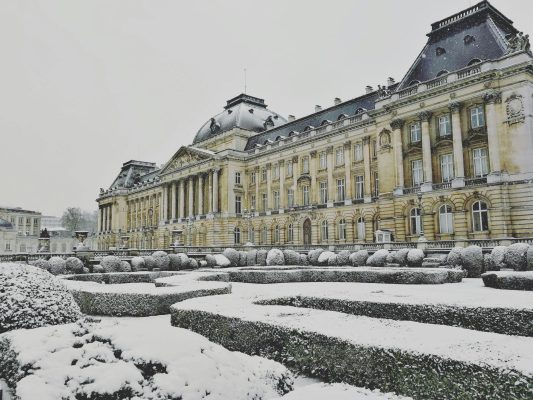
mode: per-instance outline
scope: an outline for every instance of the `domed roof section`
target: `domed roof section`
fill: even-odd
[[[269,110],[263,99],[243,94],[242,94],[227,101],[224,111],[211,118],[198,131],[193,141],[193,144],[206,140],[237,127],[243,129],[255,132],[262,132],[272,128],[277,127],[286,123],[286,119],[274,112]]]

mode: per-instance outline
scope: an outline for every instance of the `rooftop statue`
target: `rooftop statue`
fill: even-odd
[[[517,33],[507,35],[506,38],[508,42],[508,47],[507,54],[508,54],[520,51],[524,51],[531,55],[531,48],[529,39],[529,35],[524,35],[522,31]]]

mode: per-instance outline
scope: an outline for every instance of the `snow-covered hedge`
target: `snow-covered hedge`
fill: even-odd
[[[145,264],[145,268],[149,270],[150,271],[157,267],[157,264],[155,258],[152,256],[145,256],[143,257]]]
[[[283,253],[285,261],[285,265],[299,265],[300,263],[300,254],[295,251],[290,249],[285,249],[287,250],[283,250]]]
[[[94,266],[93,265],[93,270],[92,272],[96,274],[101,274],[105,272],[105,271],[102,265],[98,264]]]
[[[30,328],[67,323],[75,321],[81,316],[79,307],[70,293],[61,281],[46,271],[36,267],[23,264],[9,263],[0,263],[0,332],[23,328]]]
[[[121,262],[121,272],[132,272],[132,269],[130,263],[124,260],[122,261]]]
[[[239,251],[239,266],[242,267],[246,266],[247,264],[247,252],[245,251]]]
[[[507,252],[505,254],[505,262],[507,267],[515,270],[516,271],[525,271],[527,268],[527,253],[529,249],[529,245],[525,243],[514,243],[507,248]]]
[[[497,246],[492,249],[491,254],[490,267],[492,268],[489,270],[500,270],[504,268],[506,268],[505,260],[505,256],[507,252],[507,247],[505,246]]]
[[[335,253],[334,253],[330,251],[320,251],[317,261],[317,265],[320,266],[325,266],[329,265],[329,260],[330,258],[335,256]]]
[[[350,255],[350,262],[352,266],[356,267],[360,267],[365,266],[369,257],[369,254],[367,250],[360,250]]]
[[[347,250],[341,250],[337,255],[337,265],[340,266],[346,266],[350,265],[350,257],[351,253]]]
[[[384,267],[389,253],[389,251],[385,249],[381,249],[379,250],[378,250],[367,259],[367,265],[375,267]]]
[[[309,260],[307,255],[305,254],[300,254],[299,257],[299,265],[304,266],[308,266],[309,264]]]
[[[460,247],[453,247],[447,257],[446,264],[452,267],[462,267],[463,263],[463,256],[464,248]]]
[[[95,322],[87,321],[55,327],[41,328],[31,331],[16,331],[5,334],[0,339],[0,376],[5,378],[19,400],[91,399],[96,400],[141,399],[222,399],[243,400],[268,399],[282,395],[292,389],[293,375],[282,365],[264,358],[252,357],[236,352],[231,352],[195,333],[170,326],[167,316],[123,320]]]
[[[49,272],[50,272],[51,268],[51,265],[49,261],[45,259],[37,259],[29,264],[39,268],[40,268]]]
[[[258,250],[256,256],[256,265],[262,266],[266,266],[266,263],[268,252],[267,250]]]
[[[394,253],[394,263],[396,263],[403,267],[403,266],[407,266],[407,258],[409,253],[411,249],[405,248],[401,249],[400,249]]]
[[[252,266],[256,265],[257,259],[257,250],[253,249],[247,251],[246,262],[247,260],[247,266]]]
[[[412,268],[418,268],[422,266],[422,263],[425,257],[425,256],[424,252],[420,249],[410,249],[407,255],[407,265]]]
[[[211,268],[221,267],[224,268],[229,267],[231,264],[230,260],[225,256],[222,254],[216,254],[212,255],[208,254],[206,257],[207,266]]]
[[[110,255],[103,257],[103,258],[101,262],[102,267],[103,267],[105,272],[122,272],[122,267],[121,260],[119,257]]]
[[[472,245],[465,248],[462,254],[462,259],[463,263],[462,265],[463,269],[467,271],[467,277],[471,278],[475,278],[480,277],[483,270],[484,259],[483,258],[483,253],[481,247],[474,245]]]
[[[334,254],[330,256],[328,260],[328,266],[337,266],[337,262],[338,256],[337,254]]]
[[[230,261],[230,266],[232,267],[236,267],[240,264],[239,263],[240,256],[238,251],[232,248],[226,248],[223,252],[222,254]]]
[[[138,257],[133,257],[131,260],[131,268],[133,272],[138,271],[145,268],[145,262],[143,257],[140,257],[136,256]]]
[[[168,254],[164,251],[157,251],[152,254],[152,256],[154,259],[156,264],[156,268],[158,268],[161,270],[169,270],[170,260],[170,258]]]
[[[268,251],[267,258],[266,262],[267,266],[284,265],[285,263],[284,255],[282,251],[274,248]]]
[[[490,272],[486,272],[481,276],[485,285],[485,286],[500,289],[533,291],[533,271],[494,271]],[[525,326],[531,326],[532,319]]]
[[[313,249],[312,251],[311,249],[308,253],[309,264],[313,266],[317,266],[319,265],[319,261],[318,260],[321,254],[324,250],[322,249]]]
[[[533,270],[533,246],[530,246],[526,255],[527,265],[527,270]]]
[[[66,262],[62,257],[56,256],[54,256],[49,259],[50,267],[50,272],[54,275],[58,275],[65,274],[66,272]]]
[[[75,257],[68,257],[66,260],[66,273],[73,274],[79,274],[83,273],[84,265],[82,261],[79,258]]]

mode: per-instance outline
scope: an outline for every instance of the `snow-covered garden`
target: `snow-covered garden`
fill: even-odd
[[[35,261],[30,265],[11,263],[0,264],[0,379],[9,386],[12,398],[26,399],[288,399],[450,399],[530,399],[533,395],[533,247],[520,243],[486,252],[476,246],[454,249],[448,254],[428,254],[419,249],[332,252],[322,248],[303,253],[287,249],[237,251],[233,249],[201,258],[158,251],[149,256],[125,258],[110,255],[92,260],[54,257]]]

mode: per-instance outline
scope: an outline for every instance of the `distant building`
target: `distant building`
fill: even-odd
[[[0,207],[0,253],[36,252],[38,247],[38,238],[41,228],[41,213],[36,211],[26,210],[19,207],[14,208],[8,207]]]

